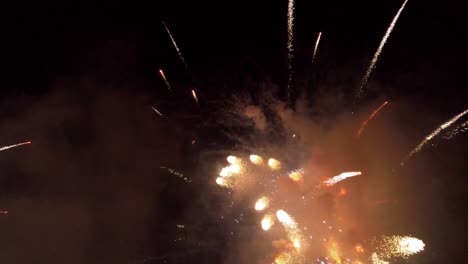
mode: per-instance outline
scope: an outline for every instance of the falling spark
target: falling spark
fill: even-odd
[[[182,179],[188,183],[192,182],[191,181],[190,179],[185,176],[180,172],[179,172],[172,168],[161,166],[163,167],[159,167],[162,169],[166,169],[172,174]]]
[[[378,47],[364,76],[361,82],[357,97],[357,101],[359,100],[368,81],[370,75],[375,67],[375,65],[381,53],[383,48],[387,41],[400,15],[408,1],[409,0],[405,0],[395,16],[392,21],[385,34]]]
[[[293,74],[292,63],[294,55],[293,50],[294,52],[293,45],[293,38],[294,14],[294,0],[289,0],[288,3],[288,11],[287,15],[288,19],[288,39],[287,43],[288,53],[288,68],[289,74],[287,90],[288,88],[288,97],[289,97],[291,82],[292,82]]]
[[[380,256],[385,258],[400,257],[406,258],[411,255],[415,254],[424,250],[425,245],[423,241],[419,239],[413,237],[405,236],[394,236],[390,237],[384,236],[382,239],[382,244],[378,247]]]
[[[315,60],[316,56],[319,43],[321,38],[322,32],[319,32],[318,35],[315,45],[313,53],[312,62],[312,64]]]
[[[325,181],[322,183],[326,186],[331,186],[350,177],[352,177],[356,176],[361,175],[361,172],[344,172]]]
[[[198,97],[197,96],[195,90],[192,89],[192,91],[191,89],[192,95],[197,104],[199,103]]]
[[[373,111],[371,115],[364,121],[362,123],[357,133],[358,138],[360,135],[361,137],[361,135],[364,130],[364,129],[367,125],[367,123],[373,119],[381,109],[385,107],[388,103],[386,100],[384,103],[380,105],[377,109]]]
[[[271,200],[267,197],[264,196],[257,200],[257,202],[255,204],[255,210],[260,211],[264,210],[265,209],[269,206],[270,201]]]
[[[460,133],[462,133],[468,130],[468,121],[465,121],[465,122],[458,126],[452,130],[446,133],[443,137],[445,139],[450,139],[456,136]]]
[[[252,163],[256,165],[260,165],[263,164],[263,158],[261,156],[255,155],[250,155],[249,158]]]
[[[152,105],[152,108],[158,115],[163,116],[163,114],[154,107]]]
[[[372,252],[371,258],[372,264],[389,264],[389,262],[387,261],[385,261],[379,258],[378,255],[374,252],[373,254]]]
[[[180,59],[183,63],[188,72],[190,72],[190,71],[186,62],[176,42],[167,26],[165,22],[163,20],[162,22],[174,46],[178,54]]]
[[[303,179],[303,175],[304,173],[303,169],[298,169],[296,170],[295,170],[289,173],[288,176],[290,179],[296,182],[297,182]]]
[[[264,231],[268,231],[274,224],[274,219],[272,215],[270,214],[266,214],[261,221],[261,226]]]
[[[450,126],[454,123],[460,118],[464,116],[464,115],[468,113],[468,109],[466,109],[466,110],[452,118],[440,126],[422,140],[420,144],[407,155],[404,160],[401,164],[403,166],[405,161],[418,152],[430,141],[442,131]]]
[[[268,161],[268,166],[273,170],[279,170],[281,168],[281,164],[278,160],[271,158]]]
[[[164,81],[169,91],[172,91],[172,89],[169,82],[168,81],[162,69],[159,69],[160,74]]]
[[[2,151],[12,148],[18,147],[24,145],[31,144],[31,142],[29,141],[25,142],[24,142],[12,145],[6,146],[0,148],[0,151]]]

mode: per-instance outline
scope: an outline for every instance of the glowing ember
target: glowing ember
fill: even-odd
[[[263,164],[263,158],[261,156],[255,155],[254,156],[253,154],[249,156],[251,162],[256,165],[260,165]]]
[[[264,210],[265,209],[269,206],[269,202],[270,202],[269,198],[264,196],[257,200],[257,202],[255,204],[255,210],[260,211]]]
[[[267,215],[265,215],[261,221],[261,226],[263,230],[267,231],[272,227],[274,223],[274,219],[273,215],[269,214]]]
[[[271,158],[268,161],[268,166],[273,170],[279,170],[281,168],[281,164],[278,160]]]

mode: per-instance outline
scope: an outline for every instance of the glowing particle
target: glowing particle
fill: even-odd
[[[254,164],[256,165],[260,165],[263,164],[263,158],[260,156],[252,154],[252,155],[249,156],[250,161]]]
[[[303,175],[304,173],[303,169],[297,169],[299,170],[295,170],[289,173],[288,176],[290,179],[296,182],[301,180],[303,179]]]
[[[255,210],[260,211],[264,210],[265,209],[269,206],[270,200],[268,197],[264,196],[260,198],[259,198],[255,204]]]
[[[268,161],[268,166],[273,170],[279,170],[281,168],[281,164],[278,160],[271,158]]]
[[[273,225],[274,223],[274,219],[273,215],[269,214],[267,215],[265,215],[261,221],[261,226],[264,231],[268,231]]]

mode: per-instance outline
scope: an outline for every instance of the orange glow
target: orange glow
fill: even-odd
[[[355,251],[358,253],[363,253],[364,251],[364,249],[362,245],[361,244],[357,244],[355,247]]]
[[[346,188],[342,187],[341,187],[339,192],[338,195],[340,197],[347,195],[348,192]]]
[[[341,264],[341,258],[339,256],[337,243],[332,243],[329,249],[329,254],[330,256],[336,263]]]

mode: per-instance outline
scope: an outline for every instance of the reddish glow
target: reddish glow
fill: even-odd
[[[338,195],[340,197],[347,195],[348,192],[346,188],[342,187],[341,187],[339,192]]]
[[[362,123],[357,133],[357,137],[361,136],[362,133],[367,125],[367,123],[373,119],[378,112],[388,104],[388,102],[386,101],[381,105],[377,108],[377,109],[373,111],[369,117]]]
[[[8,213],[8,211],[6,210],[0,210],[0,214],[2,214],[7,215]]]

